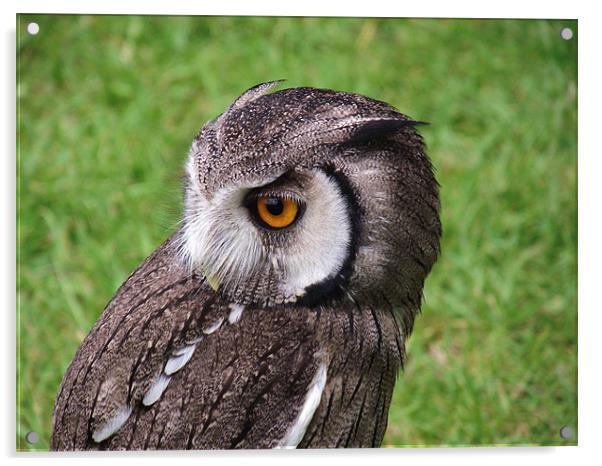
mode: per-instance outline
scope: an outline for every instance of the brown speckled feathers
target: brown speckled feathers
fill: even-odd
[[[376,447],[383,441],[394,382],[403,363],[405,343],[420,307],[424,282],[438,255],[440,234],[438,188],[415,123],[387,104],[358,95],[303,87],[267,94],[272,82],[248,90],[222,115],[206,125],[193,142],[188,161],[184,219],[181,228],[143,262],[118,291],[77,352],[64,377],[54,408],[52,448],[56,450],[114,449],[205,449],[303,447]],[[297,206],[292,223],[282,228],[268,227],[259,216],[255,203],[267,198],[276,203],[293,199]]]
[[[317,364],[312,356],[320,346],[320,341],[327,340],[333,356],[328,362],[328,383],[319,409],[302,445],[309,447],[378,445],[383,436],[391,389],[400,363],[400,343],[395,341],[396,327],[391,309],[386,312],[355,309],[263,309],[245,310],[237,324],[230,324],[219,299],[199,277],[187,275],[175,262],[172,239],[150,256],[121,288],[113,302],[94,327],[67,372],[58,397],[52,448],[58,450],[107,449],[271,448],[283,436],[299,410]],[[162,370],[167,355],[203,335],[203,329],[221,319],[222,327],[202,339],[188,364],[173,376],[161,399],[149,407],[142,406],[142,396]],[[132,414],[117,434],[96,446],[91,433],[126,403],[133,406]],[[130,282],[144,288],[133,293]]]

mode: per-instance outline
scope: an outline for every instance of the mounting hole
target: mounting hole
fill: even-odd
[[[30,35],[34,35],[38,34],[39,30],[40,29],[38,24],[34,22],[27,24],[27,31]]]
[[[573,438],[574,435],[573,430],[571,427],[567,426],[563,426],[560,430],[560,437],[564,439],[568,439]]]
[[[39,437],[38,433],[34,431],[29,431],[25,436],[25,440],[30,444],[35,444],[39,441]]]
[[[568,40],[572,39],[573,35],[573,32],[571,28],[566,27],[561,30],[560,34],[562,38],[563,39],[568,41]]]

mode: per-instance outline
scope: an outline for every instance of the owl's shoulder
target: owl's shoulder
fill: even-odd
[[[119,289],[79,348],[63,379],[55,405],[54,421],[55,429],[54,437],[82,449],[93,436],[99,439],[108,434],[129,416],[131,406],[141,401],[153,388],[164,364],[172,358],[169,369],[174,371],[184,358],[189,357],[190,349],[205,329],[215,323],[208,321],[215,316],[202,310],[208,308],[213,298],[202,277],[188,273],[179,262],[176,252],[176,240],[172,237],[159,247],[133,272]],[[82,429],[79,424],[82,419],[86,421],[87,429]]]
[[[241,305],[226,302],[205,283],[203,278],[188,273],[174,261],[174,245],[168,241],[147,259],[125,282],[79,349],[65,376],[55,404],[53,442],[53,449],[124,448],[132,449],[159,448],[164,443],[181,448],[225,448],[263,446],[277,446],[279,439],[299,442],[299,427],[287,436],[304,405],[309,388],[316,385],[311,403],[318,401],[325,379],[325,367],[320,359],[319,345],[314,336],[316,321],[314,313],[281,309],[247,309]]]

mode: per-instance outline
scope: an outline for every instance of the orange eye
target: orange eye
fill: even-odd
[[[278,229],[286,227],[292,224],[297,217],[299,206],[294,200],[286,198],[263,196],[257,197],[257,213],[259,217],[264,223],[270,227]]]

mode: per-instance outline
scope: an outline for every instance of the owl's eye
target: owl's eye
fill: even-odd
[[[277,229],[284,228],[292,224],[297,218],[299,210],[299,205],[294,199],[272,196],[259,196],[256,200],[256,209],[258,218],[269,227]]]

